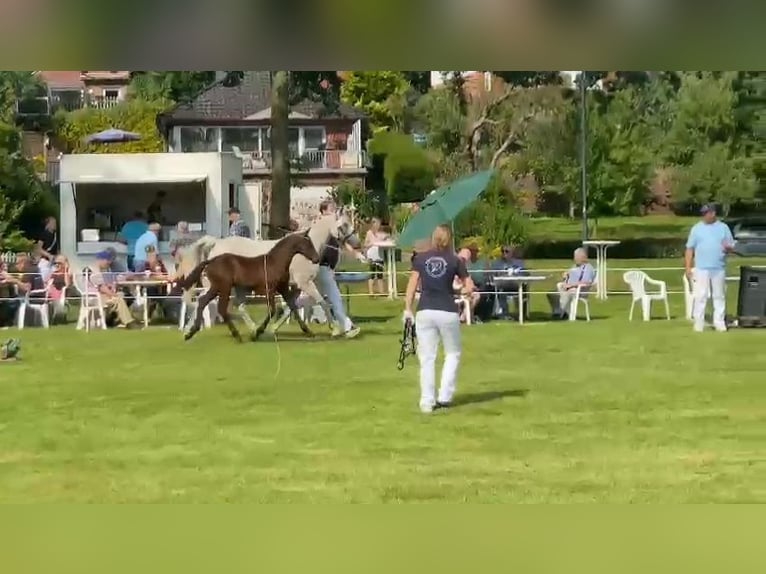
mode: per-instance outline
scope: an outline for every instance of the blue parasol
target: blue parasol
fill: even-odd
[[[115,143],[141,140],[141,135],[136,133],[117,129],[108,129],[103,131],[86,137],[85,139],[86,143]]]

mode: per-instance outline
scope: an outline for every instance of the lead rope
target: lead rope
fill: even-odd
[[[269,292],[269,287],[267,271],[267,259],[268,253],[263,257],[264,263],[264,274],[265,290],[267,302],[267,308],[269,315],[269,322],[273,319],[271,311]],[[281,371],[281,352],[277,332],[275,329],[273,333],[277,351],[277,369],[275,373],[275,380],[278,378]]]

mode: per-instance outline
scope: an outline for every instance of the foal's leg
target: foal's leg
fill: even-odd
[[[288,288],[279,292],[288,307],[288,313],[292,313],[295,317],[303,333],[309,337],[314,337],[313,333],[305,322],[298,310],[295,301],[300,290]],[[276,333],[276,327],[272,330]]]
[[[293,311],[295,306],[294,303],[297,297],[300,293],[300,289],[291,286],[288,289],[286,296],[280,292],[286,304],[285,308],[284,308],[280,317],[276,321],[272,327],[272,332],[275,333],[281,328]],[[288,303],[288,298],[294,302],[292,308]]]
[[[195,320],[184,334],[184,340],[190,340],[201,328],[204,310],[209,303],[214,299],[217,294],[216,289],[211,286],[205,293],[198,298]]]
[[[228,328],[231,334],[238,342],[242,342],[241,336],[234,324],[228,312],[228,308],[231,290],[230,286],[228,289],[222,290],[219,296],[218,308],[218,312]]]
[[[235,293],[235,301],[240,318],[245,322],[252,335],[256,329],[256,325],[247,310],[246,301],[247,291],[243,288],[235,287],[234,291]]]
[[[265,330],[272,318],[276,316],[277,310],[276,300],[275,293],[270,292],[267,296],[267,308],[268,312],[262,324],[258,328],[251,338],[252,341],[256,341],[262,334]]]

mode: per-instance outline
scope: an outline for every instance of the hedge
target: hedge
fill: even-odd
[[[608,251],[609,258],[624,259],[646,259],[673,258],[683,256],[685,249],[685,239],[676,237],[665,237],[663,238],[651,238],[629,239],[622,240],[620,244],[610,247]],[[571,259],[575,249],[582,246],[582,242],[578,240],[554,240],[550,241],[531,241],[523,247],[524,257],[528,259]]]

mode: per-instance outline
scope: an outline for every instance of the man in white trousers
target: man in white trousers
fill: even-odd
[[[686,244],[685,261],[686,273],[693,285],[693,309],[694,331],[703,332],[708,297],[712,294],[713,304],[713,323],[716,331],[726,332],[725,311],[726,256],[734,250],[734,241],[729,226],[717,219],[717,207],[713,204],[706,204],[701,209],[702,220],[692,227]]]
[[[360,333],[360,329],[354,325],[346,313],[341,293],[335,278],[335,268],[339,262],[341,245],[333,238],[327,243],[321,256],[317,278],[317,287],[322,295],[326,296],[328,300],[335,318],[343,332],[343,336],[347,338],[354,338]],[[320,211],[321,215],[335,213],[336,207],[334,201],[326,200],[320,204]],[[344,242],[345,247],[359,260],[365,263],[366,259],[362,253],[350,246],[348,242]]]

